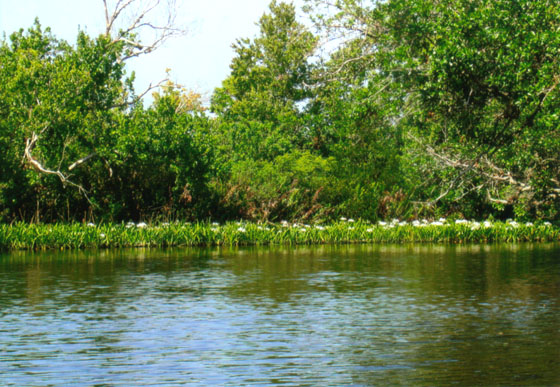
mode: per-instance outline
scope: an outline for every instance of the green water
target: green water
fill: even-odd
[[[345,246],[333,247],[161,250],[135,250],[46,253],[13,253],[0,256],[0,385],[29,386],[62,385],[69,386],[206,385],[289,385],[302,386],[385,385],[560,385],[560,245],[459,246]]]

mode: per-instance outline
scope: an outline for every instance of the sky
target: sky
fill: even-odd
[[[208,99],[213,89],[219,86],[229,73],[229,65],[234,54],[231,45],[239,38],[250,38],[256,36],[258,29],[256,24],[261,16],[267,11],[270,0],[177,0],[180,7],[177,23],[188,29],[187,35],[168,40],[163,47],[152,53],[133,60],[128,63],[128,71],[136,71],[135,89],[139,94],[151,84],[165,78],[167,68],[171,69],[171,80],[202,94],[204,99]],[[55,37],[74,43],[79,30],[86,30],[90,36],[96,36],[104,30],[105,22],[102,0],[0,0],[0,33],[8,35],[14,31],[31,26],[37,16],[43,27],[50,27]]]

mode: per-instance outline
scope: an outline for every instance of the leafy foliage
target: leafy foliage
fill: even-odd
[[[133,31],[122,30],[112,39],[110,18],[107,33],[94,38],[80,31],[74,45],[58,40],[36,22],[28,31],[19,30],[0,43],[0,221],[107,220],[241,218],[263,221],[296,220],[315,221],[344,216],[371,219],[453,216],[559,220],[560,216],[560,67],[560,4],[546,0],[391,0],[380,2],[308,0],[307,15],[315,21],[319,32],[315,34],[298,17],[294,5],[272,1],[269,12],[261,17],[257,37],[236,40],[230,74],[212,96],[208,112],[199,94],[168,82],[153,94],[153,103],[146,108],[132,86],[134,74],[126,75],[125,59],[154,50],[156,45],[141,45]]]
[[[221,144],[225,152],[251,158],[271,160],[280,155],[306,143],[309,137],[302,112],[302,105],[311,95],[309,86],[311,71],[310,58],[313,54],[318,40],[297,20],[294,6],[273,1],[270,6],[270,15],[263,15],[259,22],[260,36],[253,40],[239,39],[233,47],[236,54],[231,65],[231,74],[215,92],[212,98],[211,110],[218,115],[218,130],[223,141]]]
[[[335,3],[330,11],[317,18],[329,35],[337,33],[345,38],[344,44],[332,57],[332,66],[327,71],[349,85],[349,80],[359,78],[358,85],[372,90],[369,96],[382,95],[383,102],[392,106],[383,116],[388,119],[395,133],[402,133],[408,165],[418,167],[416,174],[428,174],[423,190],[418,192],[428,206],[440,204],[449,210],[466,210],[478,208],[484,212],[489,210],[481,204],[493,204],[496,211],[512,205],[525,207],[534,214],[555,216],[560,190],[557,150],[559,146],[557,128],[558,95],[559,7],[548,1],[485,1],[394,0],[366,5],[350,0],[342,0]],[[330,3],[319,0],[315,4],[324,5]]]
[[[45,220],[85,218],[99,216],[117,219],[136,218],[157,213],[156,208],[168,216],[180,208],[199,208],[190,197],[203,191],[207,162],[193,139],[195,132],[206,125],[206,118],[191,113],[184,105],[183,95],[170,89],[147,110],[130,102],[133,92],[130,79],[125,78],[124,65],[120,60],[124,45],[120,42],[112,42],[104,34],[93,40],[81,31],[75,47],[54,38],[37,23],[27,33],[22,30],[11,35],[10,42],[3,42],[0,53],[1,63],[0,70],[2,105],[0,112],[0,141],[2,145],[0,200],[3,210],[0,217]],[[181,214],[192,216],[194,210]]]

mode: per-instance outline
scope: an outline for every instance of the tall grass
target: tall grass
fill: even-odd
[[[465,221],[449,222],[442,220],[434,222],[416,221],[412,223],[400,222],[396,220],[390,223],[381,222],[374,224],[363,221],[343,220],[326,225],[289,224],[285,222],[278,224],[261,224],[238,222],[232,222],[221,225],[209,222],[161,224],[130,223],[126,224],[32,224],[20,223],[0,225],[0,250],[33,249],[37,250],[54,249],[190,246],[297,244],[355,243],[458,243],[548,241],[560,241],[560,228],[547,223],[534,224],[530,223],[504,222],[479,222]]]

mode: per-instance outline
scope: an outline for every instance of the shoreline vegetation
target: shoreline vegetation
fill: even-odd
[[[364,243],[445,243],[443,244],[518,242],[543,242],[560,241],[560,228],[548,222],[518,222],[513,220],[501,221],[476,221],[460,219],[454,220],[440,219],[435,221],[419,220],[409,222],[396,220],[373,223],[366,221],[342,218],[330,224],[308,224],[283,222],[271,223],[228,222],[224,224],[206,222],[147,223],[95,224],[91,223],[51,224],[30,224],[26,223],[0,224],[0,251],[21,250],[33,250],[142,247],[240,246],[335,244]]]
[[[218,86],[204,95],[172,80],[181,74],[171,73],[145,90],[137,90],[129,60],[139,60],[183,29],[173,25],[178,11],[171,5],[180,1],[151,1],[152,7],[139,0],[98,1],[106,26],[104,34],[91,34],[81,27],[73,40],[62,39],[37,19],[28,29],[21,28],[0,38],[0,224],[16,225],[4,229],[3,247],[22,248],[158,245],[301,243],[336,243],[370,241],[439,241],[444,242],[547,239],[538,227],[500,225],[472,230],[471,225],[421,226],[404,225],[367,231],[372,225],[355,223],[353,230],[339,224],[340,216],[374,220],[385,219],[507,219],[560,224],[560,0],[448,0],[388,0],[384,1],[308,0],[303,8],[281,0],[272,0],[268,10],[259,18],[254,35],[233,40],[229,72]],[[126,228],[127,220],[187,220],[193,224]],[[267,223],[283,220],[330,224],[325,230],[303,225],[289,228]],[[15,222],[57,224],[62,226],[20,226]],[[228,221],[213,232],[211,220]],[[72,223],[98,222],[92,230]],[[239,218],[258,224],[235,224]],[[185,74],[193,81],[199,75]]]

